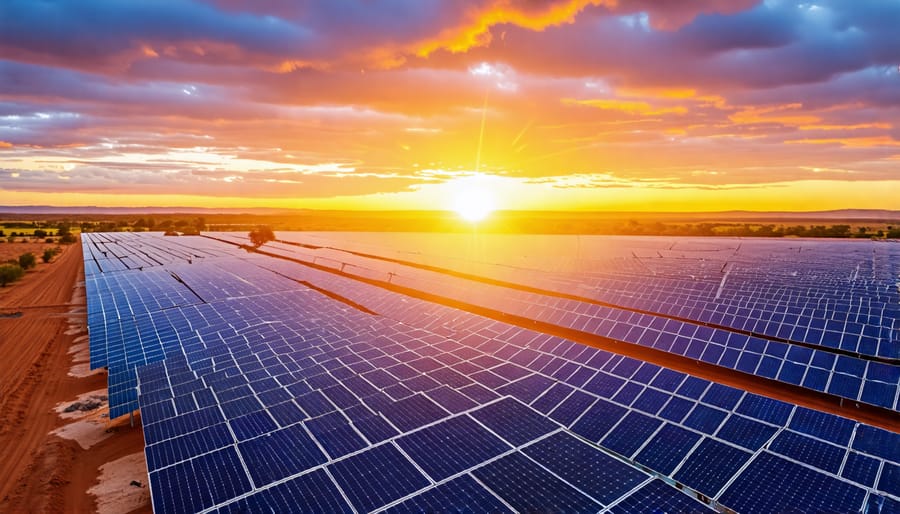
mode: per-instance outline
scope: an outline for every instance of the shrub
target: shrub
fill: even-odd
[[[71,232],[67,232],[60,237],[59,242],[63,244],[71,244],[77,242],[77,237],[73,234]]]
[[[36,265],[36,258],[34,254],[30,252],[28,252],[19,256],[18,261],[19,266],[24,270],[35,267]]]
[[[45,243],[53,243],[54,241],[55,240],[51,237],[47,237],[45,240]]]
[[[48,263],[60,252],[60,248],[48,248],[43,251],[42,260],[44,263]]]
[[[0,267],[0,287],[5,287],[7,284],[19,279],[24,275],[24,270],[17,264],[2,264]]]

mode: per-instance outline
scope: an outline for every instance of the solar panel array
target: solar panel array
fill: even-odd
[[[710,508],[690,496],[697,494],[739,512],[768,512],[796,508],[830,511],[860,511],[866,508],[899,509],[900,436],[871,426],[739,390],[659,366],[439,304],[427,302],[301,264],[242,252],[208,239],[191,237],[173,242],[173,256],[195,243],[214,255],[189,264],[175,257],[153,269],[88,273],[92,364],[110,366],[111,416],[128,412],[139,399],[154,512],[363,511],[417,512],[440,509],[487,511],[702,512]],[[388,280],[448,294],[457,289],[449,279],[391,268]],[[379,278],[386,270],[369,262],[313,253],[317,265]],[[473,288],[465,298],[485,298],[493,305],[545,299],[516,297],[517,292]],[[171,240],[151,234],[121,236],[134,246],[136,237],[161,252]],[[534,302],[529,313],[553,312],[552,306]],[[113,399],[113,385],[134,396]],[[105,243],[115,243],[119,234],[103,234]],[[85,234],[85,246],[98,235]]]
[[[894,363],[861,355],[850,355],[812,346],[798,345],[709,326],[701,321],[685,321],[582,301],[508,288],[432,271],[329,250],[322,252],[276,244],[265,251],[317,264],[338,263],[330,266],[352,275],[377,279],[452,299],[620,341],[656,349],[748,374],[771,379],[852,400],[895,410],[900,406],[900,368]],[[247,242],[243,235],[229,234],[223,236],[235,241]]]
[[[564,251],[532,259],[529,236],[504,236],[487,251],[478,251],[484,244],[467,236],[416,234],[372,238],[372,234],[329,234],[279,233],[281,239],[381,255],[520,283],[526,275],[528,284],[553,291],[579,294],[598,301],[754,332],[758,334],[893,359],[900,359],[900,293],[896,285],[900,269],[900,248],[890,243],[848,240],[752,240],[682,238],[673,242],[672,238],[578,237],[580,258],[574,259]],[[547,242],[551,249],[559,240],[551,237]]]

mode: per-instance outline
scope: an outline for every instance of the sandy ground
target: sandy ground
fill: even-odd
[[[12,259],[17,260],[20,255],[29,252],[33,253],[36,257],[37,265],[35,269],[38,270],[48,265],[42,262],[42,255],[45,249],[59,246],[64,252],[79,245],[76,244],[68,245],[50,244],[42,242],[31,242],[36,240],[29,238],[27,243],[21,243],[19,238],[13,243],[8,243],[5,238],[0,238],[3,242],[0,245],[0,264]],[[62,258],[59,254],[54,260]],[[81,253],[80,249],[75,252]]]
[[[0,448],[0,512],[94,512],[101,508],[103,513],[150,512],[146,467],[143,458],[143,437],[138,423],[131,429],[127,416],[111,424],[106,417],[106,373],[88,371],[82,262],[80,245],[70,245],[51,265],[40,264],[23,279],[0,290],[0,314],[21,313],[18,317],[0,317]],[[0,258],[11,248],[16,252],[35,251],[20,243],[0,243]],[[87,411],[61,412],[74,403],[86,401],[97,404]],[[88,491],[93,488],[94,493],[104,495],[103,503]],[[124,495],[112,495],[105,492],[115,488]],[[130,485],[133,480],[141,485]]]

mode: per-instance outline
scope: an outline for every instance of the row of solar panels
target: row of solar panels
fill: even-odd
[[[890,263],[900,261],[900,247],[876,242],[802,242],[812,250],[798,254],[793,250],[794,241],[740,241],[741,252],[725,265],[697,259],[650,259],[622,271],[592,271],[580,268],[569,274],[547,273],[538,268],[529,270],[529,283],[553,291],[579,294],[599,301],[722,325],[765,335],[885,357],[900,358],[900,296],[895,286],[897,271]],[[491,253],[492,263],[461,261],[452,257],[355,246],[333,236],[338,241],[313,241],[322,244],[342,244],[350,250],[375,251],[424,264],[474,272],[491,278],[519,282],[521,268],[511,265],[517,259],[499,260]],[[279,233],[284,240],[310,241],[310,237],[302,233]],[[634,244],[639,238],[605,238],[604,244],[624,241]],[[786,313],[797,316],[796,321],[779,319]],[[802,255],[802,259],[780,260],[793,255]],[[765,252],[752,252],[759,245]]]
[[[145,235],[127,232],[117,233],[84,233],[82,240],[86,276],[135,269],[140,270],[180,262],[191,262],[196,259],[212,258],[235,255],[233,249],[227,248],[208,240],[195,240],[188,244],[181,243],[175,238],[162,236],[162,233],[154,233]]]
[[[346,254],[342,262],[311,254],[308,250],[274,246],[266,251],[336,268],[345,273],[379,280],[440,296],[616,340],[652,348],[749,374],[768,378],[857,401],[895,410],[900,406],[900,367],[893,365],[846,355],[749,336],[721,329],[567,299],[542,295],[458,278],[444,274]],[[271,265],[284,275],[305,278],[310,272],[288,263],[277,262]],[[240,240],[241,235],[229,235],[231,239]]]

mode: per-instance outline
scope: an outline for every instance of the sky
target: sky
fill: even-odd
[[[337,209],[451,209],[461,202],[478,202],[500,209],[631,211],[814,210],[849,208],[900,209],[900,0],[844,0],[805,2],[737,0],[78,0],[1,0],[0,5],[0,205],[266,207]]]

